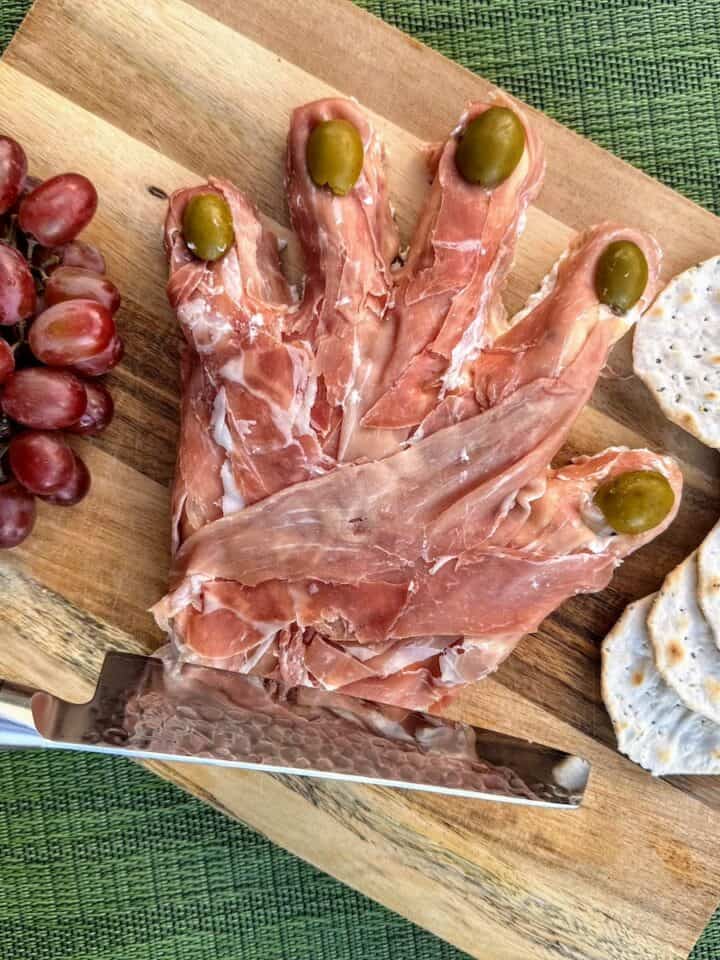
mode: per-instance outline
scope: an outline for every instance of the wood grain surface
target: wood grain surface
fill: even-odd
[[[490,85],[350,5],[336,0],[103,0],[39,0],[0,64],[0,128],[24,143],[36,176],[77,169],[93,178],[102,202],[86,237],[100,244],[125,301],[118,319],[128,348],[125,362],[111,377],[118,415],[105,437],[76,443],[93,472],[94,491],[83,504],[69,511],[41,507],[36,532],[27,545],[0,556],[0,674],[79,700],[90,690],[105,649],[152,650],[162,641],[146,609],[163,593],[168,563],[168,497],[177,437],[178,341],[174,319],[165,301],[161,232],[164,204],[149,188],[171,191],[212,173],[232,178],[276,224],[287,224],[282,185],[283,150],[290,110],[300,102],[337,92],[358,97],[389,144],[391,190],[405,237],[427,190],[417,145],[447,135],[467,99],[487,95]],[[482,960],[677,960],[685,957],[718,900],[720,782],[713,778],[654,780],[618,755],[599,693],[598,643],[626,602],[656,588],[666,573],[699,542],[720,512],[717,456],[668,423],[630,370],[628,342],[623,342],[573,431],[565,453],[593,452],[620,442],[673,452],[681,463],[688,483],[680,515],[668,534],[627,561],[604,594],[570,600],[521,646],[494,678],[466,692],[452,714],[581,753],[594,763],[587,801],[577,813],[520,808],[206,768],[154,765],[157,772]],[[506,299],[512,310],[531,292],[574,231],[606,217],[654,231],[666,250],[666,275],[720,250],[720,220],[539,114],[532,113],[549,154],[547,180],[519,248]],[[290,270],[299,268],[291,242]]]

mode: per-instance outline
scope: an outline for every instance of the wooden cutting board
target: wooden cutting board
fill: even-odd
[[[80,700],[89,690],[105,649],[153,650],[161,640],[146,609],[163,593],[168,562],[168,489],[175,455],[178,389],[178,345],[174,319],[165,302],[161,226],[165,205],[156,195],[212,174],[227,176],[253,195],[268,218],[286,224],[282,185],[283,147],[290,110],[299,102],[338,92],[355,96],[372,115],[389,145],[391,188],[405,236],[426,189],[417,145],[447,135],[467,99],[485,96],[490,85],[348,4],[331,0],[103,0],[39,0],[0,64],[0,128],[25,144],[35,175],[79,169],[96,182],[102,203],[87,236],[102,246],[125,301],[118,319],[128,348],[125,363],[111,378],[118,414],[106,437],[76,444],[93,470],[94,493],[71,511],[41,507],[36,533],[26,546],[0,555],[0,673]],[[570,601],[519,649],[495,677],[466,693],[454,714],[576,751],[590,758],[595,768],[585,806],[572,813],[483,804],[345,785],[177,766],[154,769],[298,854],[483,960],[667,960],[685,957],[718,900],[717,866],[720,862],[720,781],[713,779],[655,781],[614,752],[612,733],[598,694],[598,642],[627,602],[656,588],[665,574],[700,541],[720,511],[717,456],[665,421],[631,371],[625,342],[572,433],[569,452],[593,452],[619,442],[667,449],[681,460],[688,486],[680,516],[667,535],[626,562],[605,594]],[[506,297],[515,309],[534,288],[574,231],[608,216],[653,231],[665,246],[667,275],[720,250],[720,220],[537,113],[532,116],[547,145],[548,177],[523,239]]]

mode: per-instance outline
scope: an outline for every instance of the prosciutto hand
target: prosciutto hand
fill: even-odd
[[[417,709],[437,709],[462,686],[494,671],[518,642],[570,595],[603,589],[623,558],[666,528],[676,513],[683,480],[673,460],[650,452],[615,449],[557,470],[550,467],[616,342],[651,301],[657,289],[660,253],[652,237],[616,224],[602,224],[577,237],[524,310],[508,321],[500,297],[527,208],[541,187],[544,164],[540,142],[512,103],[525,135],[522,155],[511,173],[493,188],[467,182],[455,159],[461,133],[495,104],[472,104],[433,161],[433,182],[406,261],[398,265],[398,240],[386,188],[382,144],[356,105],[346,100],[326,100],[300,107],[293,116],[288,145],[287,182],[289,210],[307,262],[303,296],[296,302],[282,274],[275,238],[246,199],[228,182],[215,180],[172,196],[165,232],[170,265],[169,295],[185,337],[181,437],[173,501],[174,559],[169,594],[154,608],[179,657]],[[674,493],[674,508],[651,529],[621,533],[611,528],[596,503],[597,488],[631,471],[661,473]],[[351,123],[363,142],[363,167],[353,187],[342,197],[314,183],[306,161],[308,137],[328,119]],[[202,192],[219,193],[231,210],[235,240],[227,255],[213,263],[196,260],[182,235],[182,214],[189,199]],[[600,300],[596,278],[601,257],[623,243],[635,245],[647,264],[647,284],[633,308],[622,312]]]

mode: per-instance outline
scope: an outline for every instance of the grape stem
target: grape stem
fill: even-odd
[[[11,214],[6,222],[7,226],[2,239],[7,244],[17,249],[17,214]]]
[[[20,320],[15,326],[17,339],[11,348],[14,352],[21,345],[26,342],[26,334],[28,325],[26,320]]]

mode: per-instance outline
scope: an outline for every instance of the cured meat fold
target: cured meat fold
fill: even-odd
[[[293,115],[288,145],[287,186],[290,216],[306,260],[303,296],[295,298],[283,275],[276,238],[232,184],[217,179],[172,196],[165,230],[170,270],[168,293],[185,338],[181,435],[172,505],[174,558],[169,592],[154,610],[159,623],[168,631],[176,657],[415,709],[437,709],[463,685],[486,676],[569,595],[603,589],[621,559],[665,529],[675,514],[642,536],[616,535],[592,502],[599,483],[628,470],[654,469],[668,477],[679,503],[682,476],[673,461],[652,452],[615,449],[554,469],[550,465],[591,393],[611,347],[655,296],[661,252],[650,236],[615,224],[602,224],[577,237],[524,310],[508,321],[499,297],[528,208],[540,188],[544,167],[541,144],[525,120],[526,149],[513,174],[492,191],[468,184],[458,174],[454,160],[458,131],[492,104],[472,104],[447,142],[432,153],[432,185],[405,263],[398,261],[398,239],[388,198],[382,144],[354,102],[329,99],[301,107]],[[365,154],[361,177],[345,198],[314,186],[305,163],[306,140],[317,122],[346,118],[361,132]],[[636,308],[621,317],[598,301],[593,282],[599,256],[615,240],[631,240],[641,248],[650,267],[647,288]],[[183,207],[196,192],[221,194],[232,211],[236,242],[225,257],[210,264],[196,260],[183,242]]]

